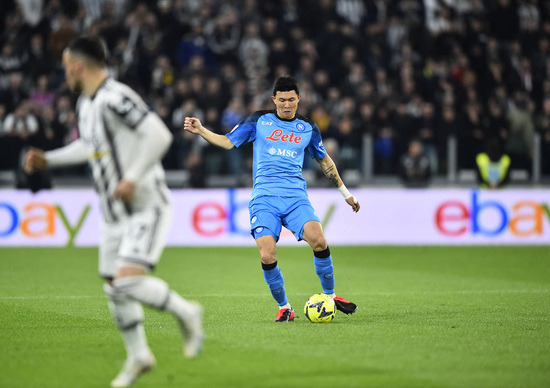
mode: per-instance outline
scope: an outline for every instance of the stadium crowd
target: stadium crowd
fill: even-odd
[[[513,168],[530,170],[535,132],[541,133],[542,174],[550,174],[550,2],[542,0],[209,0],[3,0],[0,24],[0,170],[17,169],[24,147],[57,148],[78,136],[74,97],[64,83],[60,56],[67,43],[81,33],[99,34],[106,40],[110,52],[109,73],[136,89],[169,126],[176,140],[163,161],[167,170],[188,169],[192,187],[204,187],[206,176],[214,174],[242,175],[250,167],[251,149],[220,151],[182,130],[185,116],[199,117],[206,127],[225,134],[247,114],[260,109],[273,109],[269,90],[275,76],[290,73],[299,80],[303,97],[299,112],[317,122],[328,148],[341,170],[363,168],[363,135],[372,135],[375,174],[399,174],[399,161],[413,141],[420,141],[432,174],[445,172],[448,136],[453,134],[458,140],[458,168],[474,169],[476,155],[495,139],[510,157]]]

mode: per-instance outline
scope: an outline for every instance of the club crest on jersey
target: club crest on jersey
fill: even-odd
[[[296,125],[296,129],[301,132],[305,130],[305,125],[302,123],[297,123]]]
[[[302,136],[294,136],[294,133],[289,134],[283,134],[283,130],[279,129],[275,129],[271,134],[271,135],[266,137],[267,140],[277,141],[288,142],[292,143],[293,142],[297,144],[302,140]]]

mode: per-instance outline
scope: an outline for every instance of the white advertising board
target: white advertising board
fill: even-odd
[[[550,189],[486,191],[459,189],[357,189],[351,190],[360,201],[361,211],[355,215],[336,189],[309,189],[309,196],[323,224],[330,245],[481,245],[489,244],[518,245],[550,245]],[[59,189],[33,194],[27,191],[0,190],[0,246],[98,246],[100,217],[97,195],[91,190],[63,190]],[[256,246],[249,232],[248,202],[250,189],[213,189],[209,190],[172,190],[174,219],[168,242],[168,246]],[[284,228],[279,244],[288,245],[297,244],[293,235]]]

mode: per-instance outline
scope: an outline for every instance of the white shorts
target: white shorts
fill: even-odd
[[[149,269],[153,269],[159,260],[165,245],[171,222],[171,206],[157,206],[139,212],[122,221],[114,223],[104,223],[103,225],[99,250],[99,275],[106,279],[113,279],[117,266],[124,262],[143,266]]]

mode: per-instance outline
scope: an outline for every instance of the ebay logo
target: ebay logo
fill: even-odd
[[[447,201],[438,206],[435,215],[435,226],[444,235],[453,237],[467,234],[491,237],[497,236],[507,231],[517,237],[540,236],[544,234],[544,219],[550,221],[550,211],[547,203],[540,203],[529,200],[520,200],[511,204],[506,204],[495,199],[481,200],[479,191],[471,191],[470,201],[466,203],[458,200]]]
[[[0,238],[6,238],[19,232],[23,235],[31,239],[36,238],[52,237],[57,234],[56,225],[56,218],[59,218],[68,235],[67,246],[73,245],[75,237],[79,232],[91,208],[91,205],[86,205],[79,216],[77,222],[73,225],[70,223],[66,213],[60,205],[41,202],[32,202],[19,209],[15,204],[7,202],[0,202]]]

